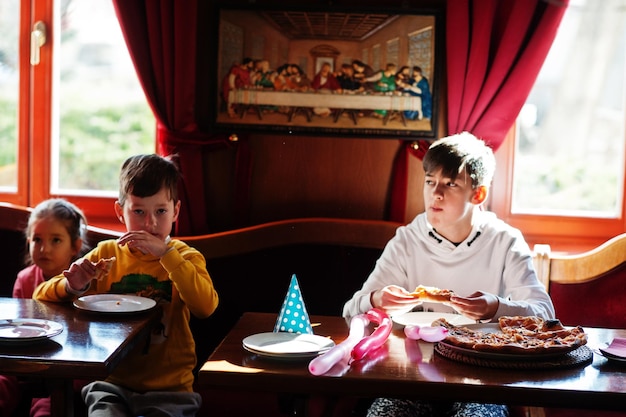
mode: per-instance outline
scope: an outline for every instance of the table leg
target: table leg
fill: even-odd
[[[49,388],[51,399],[51,416],[66,417],[74,416],[74,398],[73,381],[65,379],[54,379],[49,381]]]
[[[278,397],[279,404],[279,408],[281,412],[287,415],[296,416],[301,416],[306,417],[308,413],[308,395],[284,394]]]
[[[350,110],[349,113],[353,121],[354,125],[357,125],[358,112],[355,110]]]
[[[255,110],[256,108],[257,115],[259,120],[263,120],[262,110],[261,105],[254,105]]]
[[[407,126],[406,122],[406,118],[404,113],[402,110],[400,113],[399,111],[401,118],[402,122],[405,127]]]
[[[345,110],[346,109],[336,109],[334,112],[334,117],[333,122],[336,123],[338,119]]]
[[[288,113],[288,122],[291,122],[293,117],[294,116],[297,109],[298,108],[292,107],[291,107]]]

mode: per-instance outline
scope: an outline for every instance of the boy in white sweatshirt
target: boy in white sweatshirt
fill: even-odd
[[[400,227],[386,246],[374,269],[363,285],[344,306],[343,314],[346,319],[377,306],[391,315],[402,314],[416,307],[421,302],[409,294],[419,285],[430,286],[454,291],[449,303],[424,303],[423,308],[428,311],[457,312],[473,320],[493,321],[504,315],[531,315],[546,318],[554,318],[554,307],[543,285],[539,282],[532,261],[532,254],[520,231],[506,224],[490,212],[484,211],[481,206],[486,200],[495,168],[495,160],[492,150],[483,142],[470,133],[465,132],[438,140],[431,145],[424,158],[425,182],[423,192],[425,212],[420,214],[408,225]],[[462,403],[434,404],[410,400],[376,399],[367,416],[439,416],[463,416],[467,415],[500,416],[509,415],[505,405]]]

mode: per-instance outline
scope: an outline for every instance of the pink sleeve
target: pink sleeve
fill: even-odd
[[[28,298],[23,296],[24,292],[23,285],[23,281],[20,274],[18,274],[18,276],[14,284],[13,288],[13,292],[12,294],[13,298]]]

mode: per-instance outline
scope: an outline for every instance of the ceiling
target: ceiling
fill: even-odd
[[[316,39],[358,41],[362,41],[398,18],[398,14],[372,13],[350,13],[295,11],[264,11],[260,13],[272,26],[291,39]]]

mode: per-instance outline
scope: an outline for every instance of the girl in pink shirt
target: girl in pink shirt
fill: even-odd
[[[42,202],[34,208],[29,218],[25,233],[29,249],[26,263],[31,264],[19,272],[13,288],[13,298],[31,298],[36,287],[43,282],[67,269],[71,263],[86,252],[86,228],[87,222],[83,212],[73,204],[63,199],[50,199]],[[18,405],[22,395],[19,381],[16,377],[0,375],[0,417],[11,415]],[[50,416],[50,398],[33,398],[31,406],[30,415],[34,417]]]

